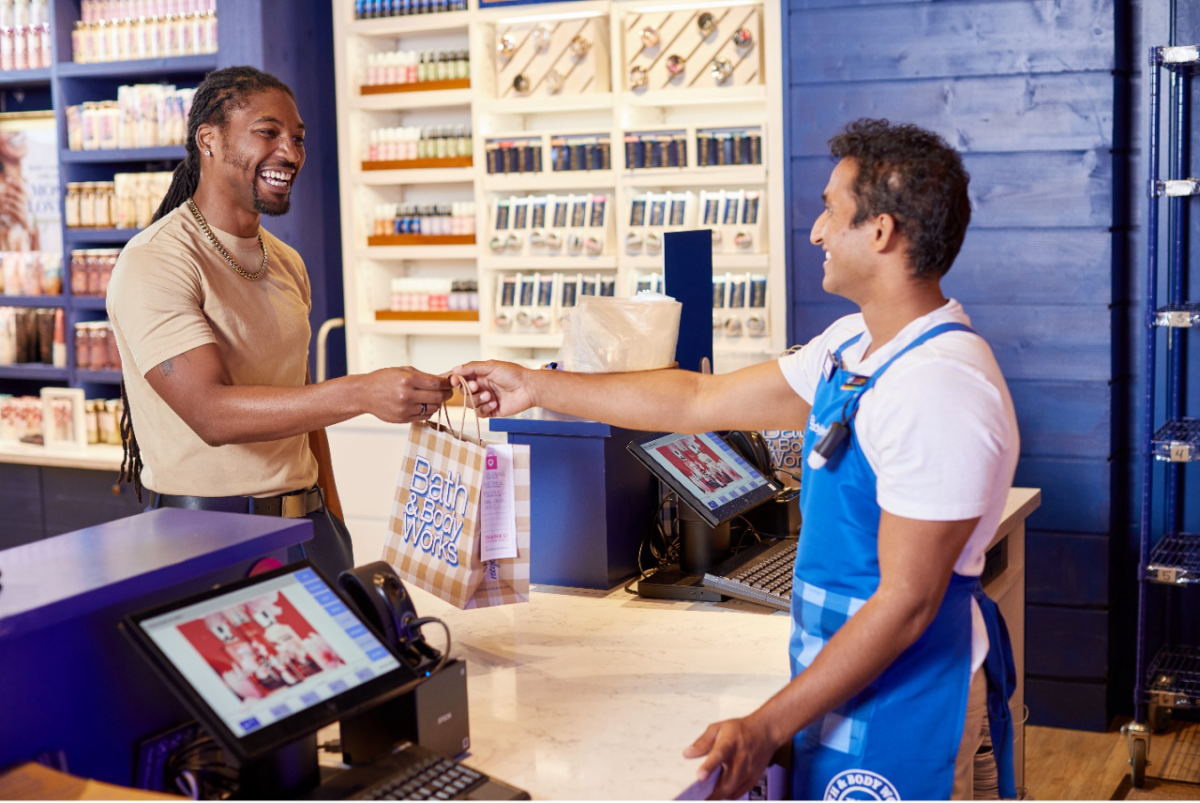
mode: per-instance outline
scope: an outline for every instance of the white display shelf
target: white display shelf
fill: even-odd
[[[474,14],[473,10],[463,11],[400,16],[361,20],[352,20],[348,26],[348,31],[351,35],[381,37],[393,37],[407,34],[442,31],[466,30]],[[342,4],[342,11],[346,12],[348,4]]]
[[[714,338],[713,348],[715,353],[774,356],[778,356],[778,352],[774,350],[768,338],[747,338],[740,340],[732,339]]]
[[[597,110],[609,110],[613,108],[614,98],[613,93],[584,94],[528,97],[530,98],[481,100],[476,104],[478,109],[485,113],[500,115],[518,115]]]
[[[767,100],[766,85],[738,86],[735,91],[716,87],[684,89],[655,89],[640,93],[627,91],[622,94],[621,103],[631,106],[642,107],[651,107],[716,104],[723,107],[731,103],[763,103]],[[740,125],[744,122],[739,120],[731,125]]]
[[[427,246],[373,246],[356,249],[354,253],[357,260],[413,261],[438,260],[466,260],[475,259],[478,255],[478,245],[461,246],[449,245],[442,246],[431,245]]]
[[[714,254],[712,258],[714,271],[749,270],[768,270],[770,263],[769,255],[758,253],[746,254]],[[641,271],[663,271],[663,257],[661,253],[656,255],[623,255],[620,260],[631,269]]]
[[[622,185],[638,188],[674,187],[696,187],[719,188],[736,185],[760,186],[767,184],[767,171],[761,164],[752,166],[726,166],[671,168],[649,168],[623,171],[620,175]]]
[[[482,269],[500,271],[576,271],[616,270],[618,266],[618,257],[601,255],[596,257],[576,256],[561,256],[527,257],[520,256],[502,257],[489,256],[480,258],[479,264]]]
[[[544,171],[540,173],[500,174],[486,174],[482,182],[484,190],[497,192],[520,191],[583,190],[616,188],[616,173],[611,170],[595,170],[593,171]]]
[[[359,170],[354,175],[354,180],[361,184],[371,186],[393,186],[435,184],[472,183],[476,177],[475,167],[459,168],[429,168],[378,170]]]
[[[427,91],[418,91],[387,93],[358,96],[352,100],[351,108],[367,111],[385,111],[460,106],[470,106],[474,94],[470,88]]]
[[[487,338],[490,343],[500,348],[521,349],[531,348],[536,349],[556,349],[561,346],[562,334],[537,334],[533,333],[523,334],[518,333],[514,334],[488,333]]]
[[[358,324],[360,333],[374,335],[409,336],[479,337],[483,330],[479,321],[377,321]]]
[[[520,357],[519,351],[558,349],[560,334],[496,333],[491,322],[500,273],[600,273],[613,278],[624,293],[640,272],[662,272],[663,254],[628,254],[623,247],[632,196],[651,190],[761,190],[764,218],[754,246],[768,253],[714,255],[714,271],[765,273],[769,278],[770,337],[716,344],[717,354],[738,355],[729,365],[767,359],[782,350],[786,336],[786,201],[783,190],[787,160],[782,148],[784,80],[781,6],[756,0],[716,0],[702,7],[759,5],[762,84],[716,87],[702,74],[695,88],[629,91],[625,31],[650,9],[617,0],[576,0],[517,7],[478,8],[478,0],[470,0],[470,11],[353,21],[353,0],[334,0],[338,104],[339,170],[341,176],[344,283],[346,299],[374,297],[395,277],[443,275],[478,281],[485,323],[376,322],[371,308],[348,304],[346,344],[351,372],[385,364],[448,365],[498,354]],[[571,92],[549,97],[542,88],[527,97],[496,98],[512,79],[498,80],[505,67],[496,57],[496,42],[501,29],[573,20],[582,16],[604,16],[606,36],[591,42],[613,86],[612,92]],[[494,255],[488,246],[496,200],[506,196],[603,193],[609,196],[606,252],[598,258],[564,253],[540,256]],[[365,134],[391,113],[410,125],[463,124],[467,111],[474,136],[474,167],[362,171]],[[371,204],[381,202],[422,203],[475,200],[477,243],[472,246],[365,246],[364,228],[372,215]],[[470,88],[363,95],[361,67],[365,56],[392,48],[470,50]],[[696,167],[697,130],[759,126],[763,165]],[[624,134],[678,131],[686,138],[688,168],[624,169]],[[609,137],[613,170],[553,172],[551,139],[559,137]],[[543,173],[487,174],[486,141],[510,138],[540,142]],[[676,7],[690,16],[702,6],[694,0],[655,0],[653,13]]]
[[[123,457],[123,450],[121,446],[105,444],[91,444],[81,449],[49,449],[43,446],[10,441],[0,441],[0,463],[31,465],[94,470],[113,471],[119,470]]]

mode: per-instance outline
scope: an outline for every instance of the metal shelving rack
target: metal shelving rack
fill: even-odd
[[[1149,661],[1148,597],[1151,585],[1182,586],[1200,582],[1200,534],[1180,532],[1183,519],[1182,464],[1200,461],[1200,419],[1184,417],[1184,339],[1187,329],[1200,325],[1200,304],[1185,301],[1187,264],[1187,202],[1200,194],[1200,179],[1187,176],[1190,79],[1200,66],[1200,46],[1151,48],[1149,157],[1148,250],[1145,320],[1143,449],[1137,637],[1135,675],[1135,720],[1124,728],[1130,753],[1131,779],[1135,787],[1143,786],[1152,731],[1164,725],[1172,710],[1200,708],[1200,648],[1175,643],[1168,621],[1163,642]],[[1169,178],[1160,180],[1160,83],[1164,69],[1171,77]],[[1166,263],[1166,305],[1159,304],[1159,204],[1166,200],[1169,245]],[[1160,336],[1165,338],[1163,422],[1157,426],[1159,380],[1158,347]],[[1154,498],[1156,462],[1167,462],[1162,497]],[[1162,534],[1154,544],[1156,514],[1161,514]]]

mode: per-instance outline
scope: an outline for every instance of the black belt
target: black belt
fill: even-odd
[[[150,503],[154,508],[165,507],[297,518],[306,516],[322,509],[323,501],[319,488],[315,486],[310,489],[269,497],[251,497],[247,496],[213,497],[171,495],[151,492]]]

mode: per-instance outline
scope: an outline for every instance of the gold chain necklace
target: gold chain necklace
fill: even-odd
[[[267,265],[267,254],[261,232],[257,236],[259,245],[262,251],[262,262],[259,270],[255,273],[249,273],[228,253],[214,234],[192,198],[188,198],[187,203],[191,212],[205,234],[216,250],[239,275],[251,282],[260,279],[265,272]]]

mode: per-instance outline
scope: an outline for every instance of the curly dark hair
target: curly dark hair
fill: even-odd
[[[908,240],[907,256],[915,276],[924,279],[938,279],[949,270],[961,247],[971,216],[970,204],[967,190],[970,178],[958,153],[940,136],[911,124],[891,124],[888,120],[863,118],[848,124],[843,131],[829,141],[832,156],[839,159],[853,159],[858,168],[854,189],[857,204],[854,226],[880,214],[890,214],[896,222],[896,227]]]

